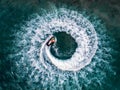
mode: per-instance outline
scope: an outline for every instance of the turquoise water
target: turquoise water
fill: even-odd
[[[53,68],[54,66],[54,71],[55,72],[44,69],[45,68],[41,66],[42,70],[34,63],[39,62],[40,62],[38,58],[39,58],[39,52],[40,54],[39,48],[41,43],[37,40],[33,43],[34,40],[36,33],[33,31],[34,32],[26,33],[31,30],[31,26],[36,26],[36,27],[32,27],[34,30],[37,26],[35,22],[33,25],[28,25],[31,20],[33,20],[37,17],[34,14],[38,13],[40,15],[43,13],[49,13],[49,11],[53,11],[54,13],[54,7],[51,7],[50,3],[48,1],[47,3],[42,1],[38,2],[37,1],[35,2],[29,1],[29,4],[26,0],[26,2],[19,1],[14,2],[2,1],[0,3],[0,90],[36,90],[54,90],[58,89],[63,90],[112,90],[119,90],[120,88],[119,83],[120,85],[120,65],[119,67],[120,62],[119,57],[120,59],[120,48],[119,50],[120,40],[119,33],[120,28],[119,24],[116,24],[115,21],[113,22],[106,21],[105,17],[104,19],[104,13],[102,17],[102,15],[98,13],[96,14],[92,9],[98,3],[96,2],[91,5],[91,10],[87,9],[85,10],[86,6],[82,3],[80,4],[79,5],[77,1],[73,3],[74,2],[68,1],[60,1],[64,2],[64,6],[63,3],[59,4],[56,4],[57,7],[61,7],[68,8],[79,11],[84,17],[88,18],[93,25],[96,31],[98,38],[98,47],[97,51],[90,64],[82,69],[76,72],[67,71],[63,71],[58,69],[51,63],[48,65],[52,65]],[[47,11],[40,12],[41,7]],[[75,44],[73,38],[71,41],[71,45]],[[35,62],[30,59],[33,58],[37,61]],[[33,49],[29,49],[33,46],[35,46],[35,48]],[[111,16],[107,19],[111,20],[112,16]],[[106,6],[103,1],[103,6]],[[85,2],[83,3],[87,4],[89,3]],[[29,54],[28,50],[29,51],[32,50]],[[57,2],[53,2],[53,4],[58,2],[56,1]],[[104,8],[99,7],[99,8],[104,9]],[[118,20],[117,23],[119,23]]]

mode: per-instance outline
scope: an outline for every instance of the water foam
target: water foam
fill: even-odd
[[[30,21],[28,21],[24,23],[25,25],[20,26],[21,28],[18,32],[14,33],[16,34],[15,46],[17,46],[13,48],[18,52],[11,56],[13,59],[17,67],[15,70],[20,79],[27,80],[26,82],[30,89],[32,90],[36,89],[39,90],[44,88],[45,89],[55,90],[59,88],[61,90],[66,87],[67,90],[71,89],[75,89],[75,88],[79,90],[86,88],[93,88],[97,86],[99,89],[104,82],[104,78],[108,76],[107,71],[111,76],[112,70],[111,65],[109,64],[112,60],[111,59],[112,57],[110,53],[113,49],[109,46],[111,42],[111,38],[109,38],[106,34],[106,30],[101,24],[98,19],[94,18],[92,24],[86,19],[84,18],[92,18],[89,16],[83,17],[84,11],[80,14],[79,12],[72,10],[64,8],[59,8],[61,9],[57,9],[57,13],[40,16],[41,15],[31,15],[33,16]],[[67,60],[64,65],[64,62],[59,60],[52,55],[51,54],[49,50],[49,47],[46,46],[46,42],[50,39],[51,35],[55,32],[60,32],[63,31],[71,35],[76,41],[79,47],[76,50],[71,59],[72,60]],[[76,63],[73,63],[73,59],[74,61]],[[97,46],[98,43],[98,48]]]
[[[38,28],[39,32],[41,30],[44,32],[49,32],[49,35],[54,33],[57,32],[61,32],[63,31],[71,35],[76,41],[78,45],[78,47],[75,52],[70,59],[64,61],[60,60],[59,60],[53,56],[50,52],[49,47],[48,49],[45,43],[48,41],[48,38],[42,46],[42,49],[39,51],[42,52],[40,55],[40,59],[43,63],[44,67],[49,69],[49,67],[47,67],[43,61],[43,60],[45,61],[42,54],[43,52],[46,52],[46,56],[48,56],[48,59],[58,68],[62,70],[75,71],[79,70],[89,64],[97,49],[97,36],[94,28],[90,22],[80,14],[79,15],[76,11],[72,11],[62,8],[58,11],[61,11],[56,19],[56,16],[55,18],[51,17],[53,15],[50,15],[46,17],[44,17],[45,19],[46,20],[45,22],[43,19],[43,22],[45,23],[41,24],[41,28]],[[51,20],[49,21],[48,22],[46,19],[48,18]],[[46,36],[46,33],[42,35]],[[44,48],[46,49],[43,49]]]

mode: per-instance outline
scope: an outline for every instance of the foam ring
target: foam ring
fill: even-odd
[[[75,71],[79,70],[83,68],[87,65],[90,64],[91,61],[96,52],[97,48],[98,41],[97,39],[97,35],[95,30],[93,26],[90,22],[89,20],[88,20],[80,14],[78,12],[69,10],[62,8],[58,10],[59,15],[56,16],[58,17],[52,17],[52,15],[44,16],[45,17],[38,20],[42,20],[42,22],[40,28],[37,29],[40,30],[42,34],[39,36],[41,37],[49,35],[49,37],[44,38],[46,39],[43,43],[40,50],[40,60],[45,68],[48,69],[50,69],[51,63],[59,69],[66,71]],[[65,32],[71,35],[76,41],[78,45],[78,46],[75,52],[70,59],[65,60],[63,61],[59,59],[54,57],[51,53],[50,51],[50,47],[47,46],[46,43],[52,36],[53,32],[54,33],[56,32]]]

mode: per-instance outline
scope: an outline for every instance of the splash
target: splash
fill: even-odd
[[[62,90],[67,89],[67,90],[74,89],[78,89],[80,90],[86,88],[91,88],[91,89],[99,86],[100,89],[102,89],[101,87],[104,82],[104,78],[106,78],[107,72],[109,73],[113,73],[112,69],[109,63],[111,62],[111,57],[112,57],[110,53],[112,50],[112,48],[108,46],[111,42],[111,38],[109,38],[106,34],[106,30],[99,20],[94,16],[88,16],[90,15],[85,14],[85,11],[79,12],[74,10],[63,8],[56,8],[55,13],[48,13],[42,16],[36,14],[32,16],[30,21],[26,21],[24,26],[22,24],[21,29],[17,32],[16,36],[16,40],[15,45],[18,46],[13,48],[19,49],[17,53],[10,57],[15,58],[15,63],[17,67],[16,69],[16,73],[18,74],[21,79],[27,79],[26,84],[27,82],[27,84],[31,90],[38,89],[36,90],[44,89],[48,90],[46,89],[54,90],[58,89]],[[46,46],[46,42],[49,40],[53,33],[58,32],[63,32],[63,31],[71,35],[76,41],[78,45],[78,46],[75,52],[70,59],[64,60],[66,61],[58,60],[60,59],[54,57],[51,53],[48,46]],[[89,19],[92,17],[92,21],[90,23]]]
[[[60,60],[56,58],[50,53],[50,49],[46,46],[46,42],[49,40],[46,40],[44,44],[43,44],[41,49],[40,50],[40,60],[43,64],[43,66],[47,69],[51,68],[49,67],[51,66],[47,64],[51,63],[48,61],[50,61],[58,68],[62,70],[75,71],[82,69],[84,67],[90,63],[92,58],[94,55],[97,49],[97,36],[93,26],[92,25],[89,21],[80,14],[79,14],[75,11],[69,10],[62,8],[60,8],[55,18],[51,17],[52,15],[49,14],[49,16],[44,17],[45,19],[42,19],[43,21],[45,23],[40,24],[40,28],[38,28],[37,32],[41,33],[43,34],[42,35],[46,36],[47,35],[51,35],[56,32],[66,32],[66,33],[71,35],[76,41],[78,45],[78,46],[75,52],[70,59],[68,59],[64,61]],[[46,59],[48,59],[46,63],[45,62],[46,60],[45,61],[44,57],[48,57]],[[42,18],[38,16],[39,19],[42,20],[40,19]],[[47,21],[46,19],[48,19],[49,17],[49,21]],[[44,33],[41,32],[47,32],[45,33]],[[40,37],[42,37],[41,35]],[[45,39],[47,38],[43,38]]]

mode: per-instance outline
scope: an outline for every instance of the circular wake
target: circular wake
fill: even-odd
[[[62,70],[75,71],[79,70],[87,65],[91,62],[91,60],[95,53],[97,48],[97,36],[94,28],[90,22],[80,14],[79,15],[76,11],[72,11],[62,8],[60,9],[59,9],[57,14],[56,17],[51,17],[53,16],[49,14],[48,16],[42,17],[42,18],[38,16],[39,20],[40,18],[41,22],[44,22],[38,27],[36,31],[42,34],[39,35],[40,37],[47,36],[43,39],[45,39],[44,44],[43,42],[40,51],[40,62],[42,62],[43,66],[47,69],[51,68],[50,67],[49,63],[51,62],[53,64],[58,68]],[[52,55],[50,52],[50,46],[49,48],[46,44],[51,37],[47,37],[52,34],[56,32],[66,32],[66,33],[71,35],[76,41],[78,45],[78,46],[75,52],[70,59],[68,59],[64,61],[60,60]],[[42,41],[42,38],[41,39]]]
[[[110,45],[113,39],[110,38],[106,33],[106,28],[102,25],[100,20],[93,15],[93,16],[88,15],[85,11],[80,12],[73,10],[65,8],[55,8],[53,13],[45,13],[42,15],[36,14],[31,16],[30,21],[29,20],[25,22],[24,21],[22,25],[15,27],[20,27],[20,30],[15,31],[15,37],[13,50],[16,50],[16,53],[11,55],[10,58],[12,58],[14,62],[16,67],[14,71],[15,71],[16,76],[18,76],[18,81],[23,81],[23,83],[26,79],[26,83],[31,90],[39,90],[43,89],[54,90],[60,89],[61,90],[65,88],[67,90],[80,90],[88,88],[93,89],[98,89],[98,86],[101,90],[102,85],[106,86],[107,84],[104,79],[106,78],[113,73],[112,66],[111,68],[110,62],[112,62],[112,56],[111,51],[115,51],[110,47]],[[48,47],[46,43],[50,40],[50,38],[54,36],[54,33],[58,33],[61,32],[65,32],[70,35],[74,39],[77,44],[77,47],[75,51],[71,57],[65,60],[61,60],[61,59],[54,56],[50,51],[51,45],[49,46]],[[28,90],[26,86],[22,84],[24,90]],[[57,54],[57,48],[59,47],[57,47],[53,49],[55,49]],[[53,45],[53,46],[58,42],[56,38],[56,42]],[[42,13],[45,10],[41,10]]]

